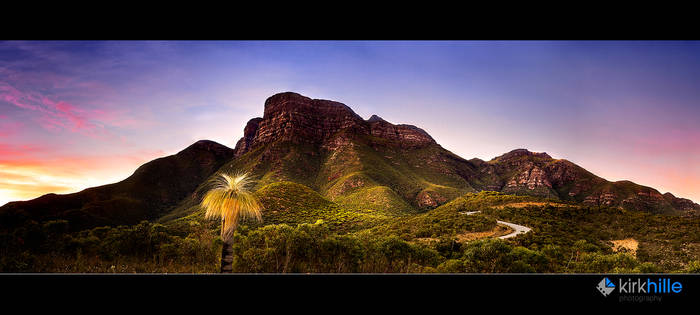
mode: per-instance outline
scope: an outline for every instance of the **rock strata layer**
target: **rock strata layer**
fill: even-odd
[[[244,130],[244,135],[237,143],[235,150],[236,156],[240,156],[253,149],[280,140],[296,143],[309,143],[327,147],[338,141],[337,137],[360,135],[370,135],[392,141],[404,147],[419,147],[436,142],[426,132],[417,127],[409,125],[394,125],[374,115],[368,120],[364,120],[345,104],[329,100],[313,99],[291,92],[286,92],[271,96],[265,102],[264,114],[262,118],[254,118],[249,121]]]

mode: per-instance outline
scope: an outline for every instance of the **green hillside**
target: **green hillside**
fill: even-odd
[[[301,184],[316,192],[321,196],[344,208],[360,213],[373,213],[384,216],[394,216],[420,212],[435,207],[460,195],[474,190],[462,177],[458,176],[453,165],[434,160],[435,154],[445,150],[438,146],[417,150],[406,151],[395,146],[378,146],[377,139],[370,137],[355,137],[346,144],[332,151],[322,150],[310,145],[279,141],[264,147],[257,148],[223,165],[217,173],[235,170],[246,171],[259,180],[257,189],[275,183],[286,181]],[[165,217],[171,219],[190,213],[197,200],[186,200]],[[207,188],[203,184],[198,187],[197,192]]]

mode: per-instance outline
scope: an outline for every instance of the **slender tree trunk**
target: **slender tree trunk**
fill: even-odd
[[[232,244],[228,241],[224,241],[222,251],[221,269],[221,273],[231,273],[232,271],[233,252],[233,248]]]
[[[224,225],[224,221],[222,218],[222,223],[221,236],[223,241],[221,261],[221,273],[232,273],[233,249],[232,240],[228,239],[224,236],[224,231],[223,229]]]

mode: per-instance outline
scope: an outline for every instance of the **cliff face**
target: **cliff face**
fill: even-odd
[[[517,149],[496,158],[486,163],[477,164],[480,170],[480,180],[491,185],[482,189],[500,191],[506,193],[542,196],[561,200],[579,202],[587,205],[621,207],[627,209],[671,214],[696,215],[700,206],[687,199],[677,198],[671,194],[663,195],[653,188],[639,185],[629,181],[610,182],[591,173],[570,161],[554,159],[545,153],[536,153],[523,149]]]
[[[236,156],[240,156],[255,148],[277,141],[289,141],[293,143],[306,143],[318,145],[322,147],[335,147],[333,143],[341,141],[338,137],[351,137],[359,135],[371,135],[393,141],[407,147],[419,147],[436,142],[424,131],[414,126],[406,125],[394,125],[374,116],[366,121],[344,104],[327,100],[313,99],[291,92],[286,92],[271,96],[265,102],[264,114],[262,118],[251,119],[245,127],[244,136],[238,142],[235,148]]]
[[[367,122],[370,126],[370,132],[373,136],[394,141],[398,143],[405,148],[418,148],[435,143],[434,139],[425,131],[415,126],[402,124],[396,125],[390,123],[375,115],[373,115]]]
[[[237,143],[234,149],[235,156],[239,156],[246,152],[250,150],[256,135],[260,123],[262,120],[262,118],[254,118],[249,120],[244,129],[244,135]]]
[[[691,216],[695,216],[700,214],[700,206],[692,201],[688,199],[675,197],[674,195],[668,192],[663,195],[663,198],[673,206],[673,208],[686,212],[687,215]]]

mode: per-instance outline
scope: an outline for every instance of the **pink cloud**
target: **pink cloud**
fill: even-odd
[[[6,82],[0,81],[0,100],[14,105],[19,108],[41,113],[37,119],[41,126],[48,130],[53,131],[67,130],[73,132],[80,132],[89,136],[104,136],[105,132],[102,128],[93,122],[94,118],[89,116],[93,111],[86,110],[66,101],[57,101],[48,96],[33,91],[25,92],[19,90]]]
[[[104,82],[92,80],[86,80],[79,72],[72,75],[61,74],[53,71],[18,71],[5,67],[0,66],[0,104],[7,103],[32,114],[30,119],[43,129],[52,132],[69,132],[78,133],[95,139],[106,140],[121,140],[118,135],[113,134],[110,127],[128,129],[137,129],[150,127],[158,123],[144,113],[140,113],[138,117],[134,117],[131,110],[119,104],[112,104],[114,98],[121,96],[112,87]],[[0,135],[7,135],[12,132],[0,128]]]
[[[4,101],[18,108],[38,113],[34,120],[44,129],[53,132],[67,131],[79,133],[93,138],[102,139],[111,138],[118,139],[119,137],[108,131],[105,127],[127,128],[132,129],[152,126],[155,122],[142,118],[134,118],[128,109],[122,108],[115,109],[110,106],[104,104],[99,108],[87,108],[65,100],[58,99],[54,96],[46,95],[33,91],[21,90],[7,82],[0,81],[0,102]],[[9,133],[0,128],[0,135]],[[88,93],[82,96],[89,96],[95,91]],[[93,84],[86,83],[89,87]]]
[[[93,130],[97,127],[84,116],[85,111],[80,109],[69,103],[62,101],[55,102],[47,97],[43,97],[42,102],[46,107],[51,109],[55,117],[59,118],[60,120],[70,122],[63,127],[69,127],[73,131],[77,131],[85,129],[89,130]]]
[[[0,100],[10,103],[16,106],[24,109],[35,110],[41,110],[40,108],[34,105],[30,104],[30,102],[36,102],[32,95],[28,94],[21,93],[21,92],[5,82],[0,81]]]

